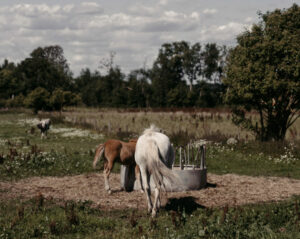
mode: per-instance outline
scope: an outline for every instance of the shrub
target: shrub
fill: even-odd
[[[49,101],[50,93],[45,89],[41,87],[37,87],[36,89],[29,93],[25,100],[25,105],[30,108],[32,108],[35,114],[40,110],[47,110],[50,108],[49,105]]]

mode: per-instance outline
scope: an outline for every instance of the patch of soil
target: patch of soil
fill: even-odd
[[[117,209],[134,208],[143,209],[147,207],[145,196],[140,191],[126,192],[120,190],[120,174],[111,174],[110,179],[110,185],[113,190],[112,194],[108,194],[104,189],[104,180],[101,172],[81,175],[60,177],[33,177],[14,182],[0,182],[0,201],[16,198],[32,198],[42,193],[45,198],[80,201],[90,200],[97,206],[102,209]],[[230,174],[222,175],[208,174],[208,187],[197,191],[175,192],[162,193],[162,206],[166,205],[168,201],[173,198],[194,198],[196,203],[205,207],[221,207],[226,205],[231,206],[246,204],[284,200],[294,195],[300,195],[300,180],[287,178],[271,177],[255,177]]]

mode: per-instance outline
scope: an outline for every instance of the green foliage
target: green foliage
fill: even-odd
[[[35,176],[62,176],[66,175],[79,174],[85,172],[89,172],[93,171],[91,164],[92,158],[89,153],[82,154],[76,153],[71,154],[57,151],[44,152],[39,148],[35,145],[30,146],[30,151],[26,150],[19,149],[15,147],[12,147],[9,149],[9,153],[0,155],[0,178],[6,180],[11,180]]]
[[[275,142],[266,142],[262,143],[256,142],[249,142],[248,144],[240,143],[234,146],[230,146],[218,143],[207,146],[207,167],[211,173],[222,174],[231,173],[254,176],[278,176],[285,177],[300,178],[300,163],[299,146],[297,149],[292,145],[286,145]]]
[[[293,239],[299,237],[299,204],[300,198],[296,197],[284,202],[259,205],[251,205],[232,208],[226,207],[213,209],[211,208],[204,208],[192,201],[187,204],[182,203],[178,200],[178,207],[171,205],[174,200],[170,200],[165,209],[161,210],[157,218],[151,220],[146,212],[129,209],[106,211],[94,208],[89,201],[75,203],[70,201],[64,203],[45,198],[40,193],[37,197],[27,201],[9,200],[0,204],[0,214],[5,216],[0,217],[0,238],[56,238],[248,238],[289,238]]]
[[[71,106],[78,105],[81,101],[81,97],[77,94],[73,93],[69,91],[63,91],[63,90],[59,88],[55,90],[54,90],[51,96],[49,101],[51,108],[55,110],[60,111],[62,110],[64,106]]]
[[[9,60],[4,60],[4,62],[0,68],[0,99],[8,99],[19,94],[23,89],[23,85],[16,75],[16,67],[14,63],[10,62],[7,61]]]
[[[184,55],[186,50],[189,50],[189,46],[188,43],[183,41],[184,42],[176,42],[163,44],[160,50],[157,58],[154,63],[152,68],[151,73],[152,86],[154,90],[154,106],[167,106],[168,92],[174,89],[179,86],[183,83],[183,74],[184,76],[183,61]],[[196,64],[196,62],[189,62],[192,64]]]
[[[206,44],[204,51],[199,43],[192,44],[184,41],[163,44],[151,69],[143,68],[131,71],[126,77],[122,72],[121,68],[113,63],[115,54],[111,52],[110,59],[100,60],[100,67],[106,71],[102,76],[99,71],[92,72],[87,68],[82,70],[78,78],[73,78],[61,47],[56,45],[36,48],[31,52],[30,56],[22,61],[16,66],[6,60],[0,68],[0,106],[16,107],[22,106],[21,102],[12,98],[22,95],[26,98],[31,92],[40,87],[46,89],[52,96],[44,110],[61,110],[64,106],[75,105],[81,102],[80,97],[85,105],[89,106],[112,107],[164,107],[168,106],[177,107],[190,107],[202,105],[213,107],[221,102],[219,94],[214,91],[207,93],[214,99],[207,103],[204,98],[197,102],[199,93],[198,81],[203,80],[218,83],[222,74],[225,49],[214,44]],[[214,90],[209,86],[206,90]],[[36,111],[42,108],[37,106]],[[64,92],[69,92],[66,96]]]
[[[43,48],[39,47],[32,52],[29,58],[27,58],[21,62],[18,66],[16,70],[18,79],[24,84],[23,92],[24,96],[28,94],[36,88],[41,87],[47,89],[51,94],[56,88],[61,88],[65,90],[70,89],[71,85],[71,74],[68,69],[68,64],[67,66],[66,60],[63,55],[63,49],[59,46],[50,46]]]
[[[226,76],[223,81],[228,87],[225,97],[226,102],[235,106],[234,112],[236,116],[235,122],[245,127],[254,131],[259,139],[263,141],[274,140],[283,140],[287,130],[295,121],[299,117],[300,101],[300,44],[299,40],[300,34],[300,30],[299,26],[300,22],[300,7],[294,4],[290,9],[278,10],[261,15],[262,21],[258,24],[253,25],[251,30],[246,31],[237,37],[238,46],[231,50],[227,60]],[[253,122],[245,117],[245,113],[254,110],[259,113],[260,117],[259,122]]]
[[[37,87],[36,89],[29,93],[30,94],[26,97],[25,104],[26,106],[33,109],[34,113],[36,113],[40,110],[45,110],[49,109],[49,101],[50,93],[45,89],[41,87]]]
[[[12,98],[7,100],[6,102],[6,106],[9,107],[21,107],[25,106],[24,104],[25,98],[23,94],[22,93]]]

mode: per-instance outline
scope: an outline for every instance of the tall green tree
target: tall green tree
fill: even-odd
[[[81,94],[82,101],[85,105],[90,106],[97,106],[99,101],[99,97],[101,100],[101,95],[97,95],[97,83],[101,80],[101,76],[99,72],[98,71],[92,72],[91,72],[89,68],[85,68],[87,69],[82,69],[79,76],[75,79],[75,90],[76,92]]]
[[[4,60],[3,64],[1,65],[0,66],[0,99],[6,99],[11,98],[17,95],[22,91],[24,87],[21,83],[17,77],[16,72],[16,67],[14,63],[7,60]]]
[[[215,83],[220,83],[222,75],[223,75],[223,70],[225,63],[225,57],[227,53],[227,48],[224,46],[219,46],[215,43],[207,43],[204,48],[203,52],[202,53],[203,60],[202,79]]]
[[[29,57],[24,60],[18,65],[17,69],[18,73],[18,77],[24,85],[24,90],[23,94],[26,95],[36,88],[41,87],[46,89],[51,93],[57,88],[61,88],[67,90],[70,88],[72,80],[71,73],[68,68],[68,66],[64,57],[62,48],[59,46],[49,46],[43,48],[39,47],[32,52]]]
[[[190,43],[185,42],[181,42],[181,43],[183,47],[182,57],[183,71],[183,75],[189,83],[190,91],[192,91],[194,82],[198,79],[199,79],[202,73],[203,63],[203,55],[201,51],[201,47],[200,43],[196,43],[193,45],[188,44]]]
[[[185,43],[179,42],[175,42],[173,43],[169,43],[163,44],[159,51],[158,56],[153,65],[150,77],[152,81],[153,94],[154,106],[158,106],[163,107],[167,105],[167,96],[168,92],[176,87],[183,79],[183,73],[184,75],[182,64],[183,66],[183,52],[185,48]]]
[[[230,51],[227,64],[226,76],[223,81],[228,87],[225,99],[228,104],[234,105],[235,122],[254,131],[259,139],[263,141],[274,140],[284,140],[287,129],[292,125],[299,116],[300,98],[300,7],[295,4],[288,9],[278,10],[260,15],[261,20],[258,24],[254,24],[251,29],[244,32],[237,37],[238,45]],[[252,110],[259,112],[259,122],[254,122],[245,114]]]
[[[149,107],[150,105],[151,96],[152,92],[150,86],[148,78],[149,77],[149,73],[147,70],[143,69],[139,69],[131,72],[128,76],[127,92],[128,94],[128,107]]]

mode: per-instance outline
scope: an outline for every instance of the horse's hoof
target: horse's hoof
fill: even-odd
[[[110,190],[106,191],[109,193],[107,194],[112,194],[112,191]]]
[[[143,194],[145,192],[142,190],[139,191]]]
[[[156,211],[152,211],[152,216],[151,214],[152,218],[156,217],[157,213]]]

